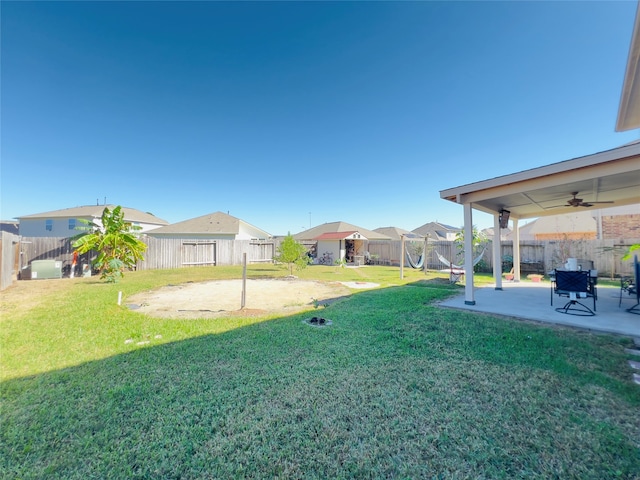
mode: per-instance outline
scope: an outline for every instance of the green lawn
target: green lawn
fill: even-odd
[[[354,292],[353,296],[317,311],[334,323],[326,328],[311,327],[302,322],[311,312],[285,317],[236,317],[201,320],[154,319],[116,305],[118,292],[129,295],[163,285],[240,276],[239,266],[128,273],[118,285],[103,284],[97,279],[22,282],[1,294],[2,410],[0,432],[0,478],[122,479],[127,478],[583,478],[640,478],[640,387],[633,383],[624,348],[631,344],[628,338],[548,327],[437,308],[433,302],[463,290],[439,278],[409,269],[401,281],[397,267],[370,267],[354,269],[314,266],[296,273],[303,279],[380,282],[382,289]],[[249,277],[284,276],[288,272],[272,265],[249,266]]]

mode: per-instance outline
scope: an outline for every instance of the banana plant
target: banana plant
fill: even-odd
[[[79,228],[87,231],[80,235],[72,245],[80,255],[93,250],[99,253],[93,263],[93,267],[100,271],[101,278],[109,282],[115,282],[124,275],[124,270],[133,268],[139,260],[144,260],[143,254],[148,246],[140,240],[136,232],[142,228],[133,225],[129,222],[125,221],[121,206],[117,206],[110,210],[107,206],[103,211],[101,219],[102,226],[84,219],[79,219],[85,226]]]

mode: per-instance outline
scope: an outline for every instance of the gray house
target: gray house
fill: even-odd
[[[417,233],[413,232],[397,227],[380,227],[373,230],[376,232],[386,235],[394,240],[401,240],[403,235],[406,239],[417,240],[422,239],[425,237]]]
[[[78,219],[83,219],[100,225],[104,208],[108,207],[112,210],[117,205],[92,205],[90,206],[81,206],[35,214],[18,217],[20,234],[24,237],[72,237],[82,233],[76,228],[84,225]],[[157,217],[150,213],[122,206],[125,220],[141,228],[141,233],[169,224],[166,220]]]
[[[428,236],[431,241],[454,241],[456,236],[462,229],[440,223],[438,222],[429,222],[411,231],[422,236]]]

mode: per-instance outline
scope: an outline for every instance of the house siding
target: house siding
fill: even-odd
[[[640,214],[630,214],[626,215],[604,216],[602,218],[602,226],[603,238],[608,239],[640,238]]]
[[[51,218],[21,219],[19,225],[20,235],[24,237],[53,237],[57,238],[64,237],[73,237],[84,232],[78,228],[69,230],[69,219],[76,219],[76,226],[81,227],[85,226],[75,217],[55,217]],[[142,229],[138,233],[143,233],[149,230],[155,229],[162,225],[137,222],[133,222],[134,226],[138,226]],[[98,225],[102,225],[99,219],[84,218],[85,220],[92,221]],[[51,221],[52,229],[46,230],[47,221]]]

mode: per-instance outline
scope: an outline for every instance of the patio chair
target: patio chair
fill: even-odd
[[[562,307],[555,309],[560,313],[581,316],[591,316],[595,315],[596,305],[596,298],[591,285],[590,271],[575,271],[555,270],[554,275],[553,293],[559,296],[569,298],[568,302]],[[593,310],[588,307],[578,300],[589,297],[593,298]],[[551,305],[553,305],[553,294],[551,297]]]
[[[514,279],[514,267],[512,267],[510,271],[510,272],[502,274],[506,281],[513,281]]]
[[[634,277],[625,276],[620,278],[620,289],[619,304],[619,308],[622,305],[623,295],[627,295],[630,297],[635,294]]]
[[[634,279],[632,285],[631,283],[627,284],[627,291],[629,295],[635,295],[636,299],[636,304],[626,310],[626,311],[631,313],[640,315],[640,291],[639,287],[640,279],[640,263],[636,255],[634,258]],[[621,289],[621,298],[622,296],[622,287]]]

